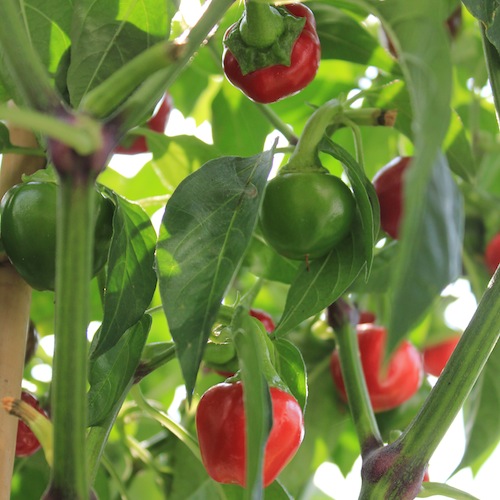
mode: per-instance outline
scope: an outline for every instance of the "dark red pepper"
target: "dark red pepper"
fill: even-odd
[[[314,16],[310,9],[302,4],[283,5],[294,17],[304,17],[306,22],[299,36],[293,46],[290,66],[278,64],[262,68],[243,74],[240,65],[231,51],[226,46],[223,57],[223,64],[225,75],[232,84],[241,90],[251,99],[260,103],[272,103],[299,92],[313,80],[319,67],[321,51],[319,38],[317,34]],[[227,31],[224,38],[225,40],[233,30],[238,29],[238,23],[234,23]]]
[[[172,100],[170,94],[166,93],[161,100],[160,105],[156,113],[147,121],[146,126],[149,130],[163,134],[172,108]],[[129,145],[118,145],[115,149],[115,153],[130,155],[149,152],[149,150],[145,136],[136,136],[136,139]]]
[[[25,457],[34,454],[41,446],[37,438],[27,425],[21,420],[19,420],[17,433],[15,454],[19,457]],[[46,412],[41,408],[38,401],[34,396],[27,392],[23,391],[21,395],[22,400],[37,410],[41,414],[47,416]]]

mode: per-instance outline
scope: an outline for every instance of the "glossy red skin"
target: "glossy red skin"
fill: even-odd
[[[298,92],[308,85],[314,78],[319,66],[321,55],[321,50],[319,38],[316,32],[316,25],[314,16],[309,8],[302,4],[284,5],[291,14],[297,17],[306,17],[306,22],[302,31],[293,46],[290,66],[280,65],[275,65],[253,71],[243,76],[240,66],[233,54],[226,47],[223,57],[223,66],[225,74],[229,81],[254,101],[261,103],[271,103],[292,95]],[[226,31],[225,38],[236,28],[238,24],[234,24]]]
[[[265,328],[268,333],[272,333],[275,329],[275,325],[273,320],[269,314],[264,311],[256,309],[250,309],[249,314],[253,317],[257,319],[263,324]]]
[[[160,106],[157,111],[148,121],[146,125],[152,131],[160,133],[164,133],[165,128],[172,108],[172,100],[170,94],[166,93],[161,100]],[[131,155],[149,152],[145,136],[138,136],[129,147],[118,145],[115,149],[115,153]]]
[[[439,377],[460,339],[460,335],[456,335],[438,344],[427,347],[423,350],[423,359],[424,371],[428,374]]]
[[[210,388],[201,398],[196,413],[196,425],[202,459],[208,473],[216,482],[246,486],[246,438],[243,396],[243,387],[241,382],[234,383],[221,383]],[[273,412],[273,425],[265,449],[263,476],[264,487],[272,483],[294,455],[299,447],[304,435],[303,415],[300,406],[293,396],[275,387],[270,388]]]
[[[17,433],[15,454],[19,457],[26,457],[34,454],[41,446],[37,438],[30,429],[23,421],[19,420]],[[46,412],[41,408],[37,399],[32,395],[24,391],[21,393],[21,399],[37,410],[40,414],[47,416]]]
[[[420,387],[423,376],[421,356],[417,349],[409,342],[404,340],[397,349],[389,361],[388,369],[385,375],[380,373],[381,364],[386,338],[386,329],[380,326],[371,324],[362,324],[357,326],[357,337],[362,366],[371,403],[374,411],[379,412],[386,411],[397,407],[412,397]],[[347,397],[340,366],[339,354],[336,349],[331,356],[330,368],[333,380],[343,400],[347,402]]]
[[[398,239],[403,207],[403,176],[411,164],[412,157],[397,157],[379,170],[373,178],[373,183],[378,199],[380,206],[380,216],[381,226],[384,231],[394,239]]]
[[[486,248],[485,255],[485,261],[488,268],[492,275],[496,270],[500,262],[500,233],[492,238],[488,244]]]

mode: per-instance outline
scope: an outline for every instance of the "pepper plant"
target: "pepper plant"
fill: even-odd
[[[438,494],[452,498],[475,498],[446,484],[432,482],[433,453],[462,408],[467,446],[455,469],[478,471],[499,444],[500,286],[488,245],[500,231],[497,116],[500,111],[500,42],[496,1],[320,0],[285,7],[255,0],[211,0],[201,4],[197,21],[183,2],[159,0],[69,1],[3,0],[0,10],[0,193],[2,197],[0,292],[0,412],[0,499],[170,498],[245,499],[319,498],[312,479],[320,463],[333,462],[346,475],[361,455],[361,499],[410,499]],[[450,319],[450,283],[467,281],[478,307],[461,332]],[[418,355],[452,337],[460,338],[439,376],[429,377]],[[15,457],[18,417],[29,427],[44,449],[24,457]],[[397,158],[412,158],[380,198],[374,179]],[[29,411],[20,398],[23,388],[36,396],[44,412]],[[47,203],[18,195],[35,186],[51,194]],[[41,341],[26,357],[29,326],[34,324]],[[375,333],[376,355],[364,355],[365,332]],[[178,133],[183,119],[189,119],[204,135]],[[411,387],[401,382],[393,373],[403,366],[412,372]],[[294,434],[285,450],[280,444],[289,424]],[[385,230],[384,220],[397,221],[397,233]],[[39,248],[48,265],[32,263]]]

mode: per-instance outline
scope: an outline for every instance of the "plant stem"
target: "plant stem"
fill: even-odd
[[[0,44],[2,48],[2,54],[10,73],[10,79],[15,82],[17,92],[21,94],[26,104],[41,111],[49,111],[61,107],[61,100],[52,86],[46,70],[36,52],[21,21],[21,17],[16,9],[14,0],[3,0],[0,18]]]
[[[122,103],[124,99],[141,85],[147,77],[174,62],[180,56],[176,53],[183,50],[183,46],[170,41],[167,41],[156,44],[143,52],[120,68],[101,84],[87,94],[81,101],[80,108],[83,112],[90,114],[96,117],[103,118],[107,116],[111,113]]]
[[[419,412],[399,438],[388,446],[372,453],[369,470],[364,472],[361,499],[382,498],[390,500],[409,498],[409,494],[418,490],[421,477],[429,460],[469,395],[500,335],[500,274],[498,270],[493,277],[479,304],[475,314],[467,327],[444,370]]]
[[[259,103],[255,103],[255,105],[274,127],[277,130],[287,139],[290,144],[295,145],[299,140],[297,136],[292,129],[288,124],[284,123],[280,116],[270,107],[266,105]]]
[[[305,126],[294,151],[287,165],[281,169],[282,172],[309,171],[325,172],[319,161],[317,150],[319,144],[325,135],[332,135],[339,127],[350,126],[356,134],[356,127],[363,126],[393,126],[396,115],[394,111],[386,111],[379,108],[346,109],[345,105],[335,99],[325,103],[312,114]]]
[[[234,0],[213,0],[208,6],[204,13],[195,26],[191,29],[184,42],[179,42],[179,49],[175,55],[175,60],[164,69],[157,72],[146,80],[126,102],[114,118],[118,126],[117,135],[122,135],[143,120],[145,109],[152,109],[155,104],[188,64],[199,49],[203,45],[210,34],[228,9],[234,2]]]
[[[70,123],[57,117],[33,110],[29,109],[13,107],[5,104],[0,104],[0,119],[8,120],[11,123],[30,131],[40,133],[44,135],[60,141],[73,148],[79,153],[83,155],[91,153],[97,149],[99,145],[96,138],[100,128],[100,125],[89,120],[85,119],[79,122]]]
[[[473,387],[497,342],[500,335],[500,274],[497,270],[481,300],[473,317],[461,338],[444,370],[419,413],[404,432],[400,439],[402,452],[407,455],[418,453],[424,460],[428,461],[462,406]]]
[[[372,451],[383,446],[383,441],[379,431],[373,410],[371,405],[359,354],[356,332],[355,328],[344,315],[342,303],[338,301],[328,308],[328,321],[335,331],[342,375],[343,378],[352,419],[354,423],[363,458]]]
[[[102,457],[102,463],[106,470],[109,474],[114,482],[117,488],[121,498],[121,500],[131,500],[128,494],[126,485],[125,485],[120,476],[116,470],[111,460],[104,454]]]
[[[52,415],[54,426],[54,463],[49,494],[80,500],[88,499],[89,493],[85,436],[87,423],[87,398],[86,393],[87,371],[87,333],[93,248],[94,208],[95,197],[94,182],[91,176],[61,176],[58,194],[56,264],[55,350],[53,369],[52,394]]]
[[[150,405],[150,404],[143,396],[139,386],[135,385],[130,392],[132,396],[141,410],[148,414],[162,425],[173,434],[188,447],[196,458],[201,461],[201,456],[198,444],[194,437],[183,427],[172,419],[165,413]]]

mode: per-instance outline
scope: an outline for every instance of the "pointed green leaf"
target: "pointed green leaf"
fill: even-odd
[[[184,180],[178,187],[168,202],[161,225],[157,253],[157,268],[161,297],[171,333],[177,347],[178,356],[186,383],[188,394],[192,393],[205,345],[225,291],[240,263],[253,233],[262,196],[272,163],[273,151],[249,158],[227,157],[209,162]]]
[[[104,300],[104,312],[102,324],[100,331],[93,339],[91,352],[94,358],[98,356],[115,345],[123,334],[142,317],[145,311],[150,304],[156,285],[156,276],[154,270],[154,254],[156,239],[156,234],[149,218],[140,206],[126,200],[108,190],[107,193],[114,199],[116,206],[113,222],[113,235],[109,252]]]
[[[126,332],[114,346],[102,355],[91,361],[89,369],[89,377],[90,389],[88,394],[89,420],[88,425],[93,426],[99,423],[108,413],[119,399],[123,397],[132,382],[132,378],[140,360],[142,351],[151,325],[151,319],[150,315],[144,315],[140,321]]]
[[[307,266],[303,264],[289,290],[283,314],[275,330],[276,336],[281,336],[306,319],[320,312],[342,295],[358,275],[365,264],[363,245],[363,238],[358,219],[352,232],[335,248],[324,258],[315,260]]]

